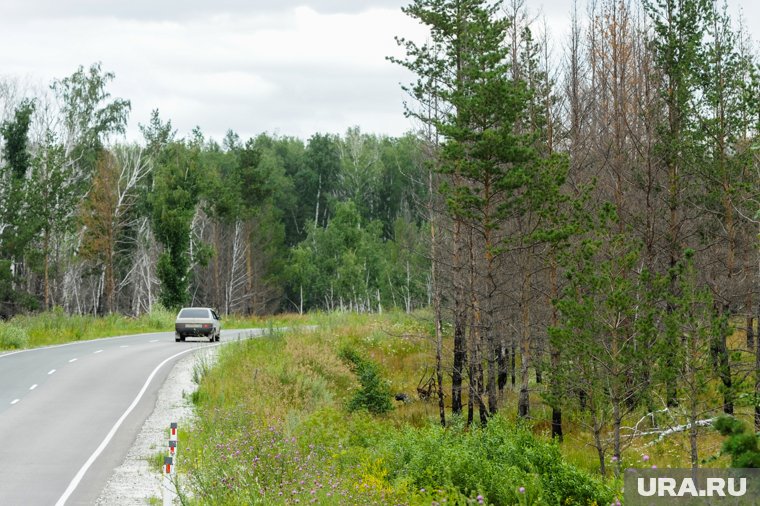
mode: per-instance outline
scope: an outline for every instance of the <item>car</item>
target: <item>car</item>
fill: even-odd
[[[184,342],[187,337],[207,337],[210,342],[220,341],[221,325],[221,319],[212,308],[204,307],[187,307],[181,309],[177,316],[175,324],[175,342]]]

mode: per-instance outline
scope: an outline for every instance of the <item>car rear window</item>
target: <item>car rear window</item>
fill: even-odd
[[[179,318],[209,318],[209,313],[207,309],[183,309],[180,313]]]

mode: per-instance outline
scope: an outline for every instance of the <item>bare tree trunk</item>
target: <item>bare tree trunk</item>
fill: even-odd
[[[246,263],[246,292],[248,296],[248,305],[247,310],[248,314],[252,314],[255,309],[255,294],[253,288],[253,280],[254,276],[253,269],[252,247],[250,246],[251,242],[251,234],[252,234],[250,221],[245,224],[245,236],[247,240]]]
[[[594,441],[598,456],[600,467],[600,473],[602,476],[606,476],[605,454],[604,449],[604,443],[602,439],[602,425],[596,414],[592,415],[593,428],[592,429]]]
[[[476,361],[477,360],[476,347],[474,340],[474,334],[471,323],[469,338],[467,341],[468,351],[468,397],[467,426],[471,426],[474,420],[474,404],[475,400],[478,395]],[[758,383],[760,386],[760,367],[758,367]],[[758,353],[758,357],[760,357],[760,350]]]
[[[513,335],[511,339],[510,345],[511,351],[510,361],[511,377],[511,383],[513,390],[516,385],[516,346],[515,336]]]
[[[530,352],[531,335],[530,322],[530,312],[528,296],[528,291],[530,286],[531,274],[528,269],[524,277],[521,290],[522,291],[520,304],[521,314],[521,331],[520,348],[521,358],[520,377],[521,383],[518,401],[518,416],[525,418],[529,416],[530,407],[529,398],[529,366],[531,361]]]
[[[721,334],[715,337],[714,343],[718,370],[718,374],[723,384],[723,412],[729,415],[733,415],[734,411],[733,398],[733,389],[730,360],[727,345],[727,337],[723,329],[720,329]],[[728,310],[726,307],[724,311]]]
[[[454,253],[453,257],[454,270],[453,274],[454,280],[454,351],[452,375],[452,413],[460,414],[462,410],[462,382],[467,360],[467,349],[466,336],[467,314],[465,302],[465,286],[462,269],[462,250],[463,243],[461,233],[461,223],[458,219],[455,224],[454,235]]]
[[[438,254],[437,245],[436,225],[433,216],[433,174],[432,170],[428,172],[428,189],[429,193],[428,208],[428,217],[430,221],[431,249],[431,280],[435,316],[436,360],[436,375],[440,422],[444,428],[446,425],[443,385],[442,358],[443,339],[442,328],[441,296],[438,282],[437,271]]]
[[[561,442],[563,439],[562,424],[562,410],[561,412],[562,394],[559,375],[560,361],[560,349],[550,341],[550,357],[552,370],[550,377],[550,387],[552,402],[552,438],[557,438]],[[558,296],[557,269],[557,262],[552,258],[550,274],[550,295],[552,300],[556,300]],[[558,322],[558,316],[556,307],[552,306],[551,326],[557,326]]]
[[[752,350],[754,347],[754,338],[755,340],[754,331],[754,320],[751,314],[746,318],[746,341],[748,350]],[[750,303],[747,307],[751,312],[751,298]]]
[[[44,230],[43,246],[44,266],[44,307],[47,311],[50,307],[50,293],[49,270],[49,263],[50,259],[49,248],[49,244],[50,234],[47,226]]]
[[[615,461],[614,470],[615,478],[619,478],[621,469],[620,460],[622,451],[621,446],[621,434],[622,416],[620,408],[620,400],[616,398],[613,402],[613,454],[616,458]]]
[[[497,363],[498,367],[498,389],[500,394],[502,394],[508,380],[509,366],[508,367],[509,354],[506,341],[503,334],[499,340],[498,347]]]

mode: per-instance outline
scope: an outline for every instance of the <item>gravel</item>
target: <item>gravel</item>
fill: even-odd
[[[155,407],[152,413],[145,422],[122,464],[115,469],[96,503],[101,506],[147,505],[151,498],[156,499],[161,498],[162,474],[151,468],[149,460],[162,451],[168,436],[167,421],[177,421],[181,428],[193,418],[194,412],[189,395],[198,387],[193,381],[194,368],[210,365],[216,358],[219,347],[212,347],[183,358],[177,362],[159,391]]]

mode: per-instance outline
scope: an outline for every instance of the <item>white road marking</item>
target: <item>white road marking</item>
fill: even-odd
[[[13,405],[18,404],[16,403],[20,402],[20,399],[16,399],[10,402],[12,403],[9,404]]]
[[[69,360],[69,363],[72,363],[78,360],[77,358],[73,358]]]
[[[37,386],[39,385],[35,384],[33,385],[28,389],[31,391],[37,388]]]
[[[102,351],[104,350],[100,349],[102,350],[98,350],[93,353],[96,354],[103,352]]]
[[[7,352],[0,353],[0,359],[10,356],[22,353],[34,352],[48,349],[86,344],[91,344],[92,340],[85,340],[83,341],[79,341],[55,345],[19,350],[11,352]],[[165,332],[152,332],[150,333],[145,333],[129,335],[108,337],[106,338],[98,338],[97,341],[106,341],[120,339],[154,335],[157,334],[168,334]],[[253,328],[245,330],[258,330],[257,328]]]
[[[184,354],[196,351],[203,348],[207,348],[221,345],[221,343],[217,344],[191,348],[175,354],[169,357],[159,364],[151,373],[135,398],[127,409],[116,422],[99,446],[90,456],[71,481],[63,494],[54,505],[57,506],[63,506],[77,487],[88,470],[110,442],[121,425],[137,405],[145,393],[152,380],[160,369],[166,364],[172,360]]]
[[[120,348],[126,348],[129,346],[127,345],[121,345]]]
[[[149,341],[149,343],[155,343],[159,341],[157,340],[153,340]]]
[[[53,369],[49,371],[48,374],[49,375],[51,375],[55,373],[56,371],[56,369]]]

